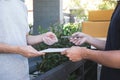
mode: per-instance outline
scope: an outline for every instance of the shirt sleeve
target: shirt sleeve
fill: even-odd
[[[29,33],[30,31],[30,29],[28,21],[28,10],[26,5],[24,4],[23,4],[26,15],[26,23],[27,21],[26,33]]]
[[[31,32],[30,31],[29,24],[26,30],[27,33]]]

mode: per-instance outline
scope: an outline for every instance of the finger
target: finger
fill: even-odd
[[[58,40],[56,35],[55,34],[51,34],[47,37],[53,40]]]
[[[47,37],[45,37],[44,40],[45,43],[49,45],[51,45],[55,43],[57,41],[52,39],[51,39]]]
[[[45,53],[43,53],[39,52],[35,54],[31,54],[30,58],[31,57],[35,57],[45,55]]]
[[[78,60],[71,58],[73,57],[69,57],[69,60],[73,62],[76,62]]]
[[[66,51],[66,50],[60,53],[63,55],[67,54]]]
[[[87,39],[83,38],[80,42],[80,46],[81,45],[86,42],[84,41]]]
[[[77,62],[77,60],[70,60],[73,62]]]
[[[53,45],[55,42],[52,40],[48,40],[47,44],[49,45]]]
[[[73,42],[75,40],[72,38],[68,40],[71,42]]]
[[[64,50],[61,54],[63,55],[67,55],[69,53],[69,49]]]
[[[81,41],[79,40],[74,44],[76,45],[80,45]]]
[[[80,32],[75,32],[77,33],[72,34],[73,39],[75,37],[79,37],[80,36]]]
[[[74,33],[71,35],[74,36],[78,35],[78,32]]]
[[[69,58],[70,61],[72,61],[72,58]]]
[[[45,41],[47,44],[51,44],[52,42],[52,40],[51,39],[46,37],[45,40]]]
[[[43,40],[45,44],[49,44],[49,40],[45,37],[44,36]]]
[[[56,36],[53,32],[49,32],[48,31],[47,36],[51,38],[55,38]]]
[[[58,42],[58,40],[52,40],[50,41],[51,45]]]
[[[54,35],[50,34],[46,36],[52,39],[56,38],[55,37]]]
[[[47,34],[50,34],[55,35],[53,32],[47,32]]]
[[[72,46],[71,48],[76,48],[76,46]]]
[[[39,52],[38,51],[38,55],[41,55],[39,56],[44,55],[47,53]]]
[[[30,58],[35,57],[37,56],[35,55],[37,54],[29,53],[26,57]]]
[[[56,38],[49,38],[50,41],[54,43],[59,41],[58,40],[57,38]]]
[[[75,44],[80,40],[74,40],[73,43]]]
[[[71,58],[70,54],[65,55],[70,59],[71,59]]]
[[[69,40],[74,40],[74,37],[70,37]]]

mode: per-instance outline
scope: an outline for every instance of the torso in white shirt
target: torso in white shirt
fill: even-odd
[[[28,34],[29,29],[27,19],[27,10],[24,4],[21,0],[0,0],[0,43],[3,43],[11,45],[16,45],[23,46],[27,45],[26,36],[27,32]],[[0,80],[29,80],[29,73],[28,64],[28,60],[27,58],[22,56],[23,55],[15,54],[10,53],[12,54],[10,54],[0,53]]]

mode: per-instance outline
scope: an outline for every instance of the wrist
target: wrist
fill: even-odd
[[[45,33],[40,35],[39,34],[39,38],[41,39],[41,42],[44,42]]]
[[[82,55],[81,55],[83,59],[88,59],[90,53],[90,49],[85,48],[83,49],[82,50]]]
[[[86,43],[91,44],[92,40],[93,42],[93,37],[88,35],[87,36]]]
[[[16,53],[22,55],[23,51],[21,48],[21,46],[17,46],[16,49]]]

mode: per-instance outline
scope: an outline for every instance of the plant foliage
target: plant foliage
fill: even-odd
[[[98,6],[100,10],[104,10],[113,9],[115,8],[117,1],[113,0],[109,0],[109,1],[106,0],[104,1]]]

